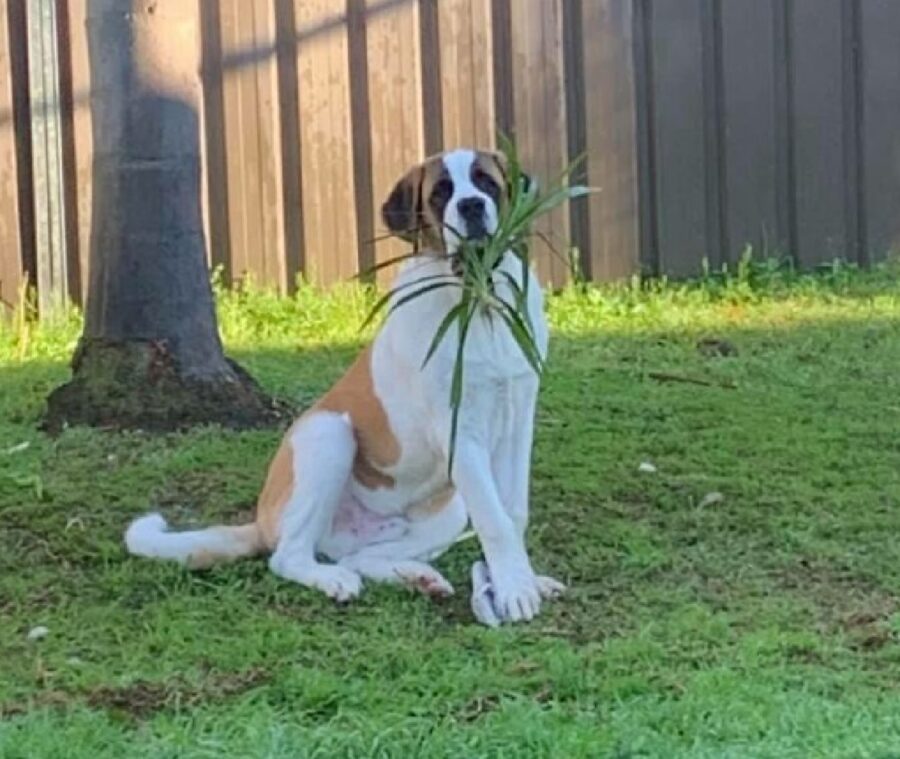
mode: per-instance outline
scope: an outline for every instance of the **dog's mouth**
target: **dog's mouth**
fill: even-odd
[[[489,235],[483,219],[466,221],[465,240],[469,242],[477,242],[486,240]]]
[[[468,229],[463,243],[455,252],[450,255],[452,272],[457,276],[463,277],[467,263],[473,260],[483,261],[486,255],[486,250],[491,236],[486,229],[482,228],[474,234]]]

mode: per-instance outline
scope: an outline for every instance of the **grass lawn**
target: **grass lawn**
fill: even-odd
[[[76,316],[54,327],[0,327],[0,758],[53,757],[665,757],[900,757],[900,281],[895,270],[800,277],[758,267],[728,281],[568,293],[549,299],[554,338],[538,411],[530,546],[536,567],[569,582],[572,591],[531,624],[491,631],[472,624],[467,571],[479,552],[474,540],[460,543],[436,564],[458,589],[454,599],[437,604],[398,588],[373,586],[347,607],[273,577],[261,560],[198,573],[125,556],[120,537],[129,518],[154,507],[181,525],[246,518],[280,433],[273,430],[237,434],[211,428],[167,437],[73,429],[52,441],[35,429],[45,395],[64,378],[79,326]],[[228,348],[271,390],[303,406],[326,388],[354,356],[368,297],[351,289],[326,296],[306,288],[290,301],[259,293],[219,293],[220,316]],[[737,353],[720,358],[696,346],[703,337],[726,341]],[[653,373],[698,379],[706,385],[652,378]],[[26,639],[38,624],[49,630],[40,642]]]

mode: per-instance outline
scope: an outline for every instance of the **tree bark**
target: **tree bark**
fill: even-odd
[[[209,422],[243,427],[276,422],[282,414],[247,374],[225,356],[218,332],[206,258],[200,201],[199,92],[199,40],[196,3],[162,0],[89,0],[87,21],[91,76],[93,136],[93,194],[89,284],[83,335],[73,358],[73,380],[50,394],[45,424],[50,431],[71,424],[162,430]]]

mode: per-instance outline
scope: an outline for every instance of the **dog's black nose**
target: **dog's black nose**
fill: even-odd
[[[485,208],[485,203],[483,198],[477,197],[470,197],[459,200],[458,204],[458,210],[461,217],[465,220],[469,221],[480,220],[483,216]]]

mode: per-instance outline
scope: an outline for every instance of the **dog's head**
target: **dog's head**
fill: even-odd
[[[451,255],[456,252],[462,239],[478,240],[493,234],[497,228],[502,204],[509,195],[506,157],[499,152],[458,149],[430,157],[410,170],[398,181],[382,207],[382,217],[389,231],[432,252],[441,252]]]

